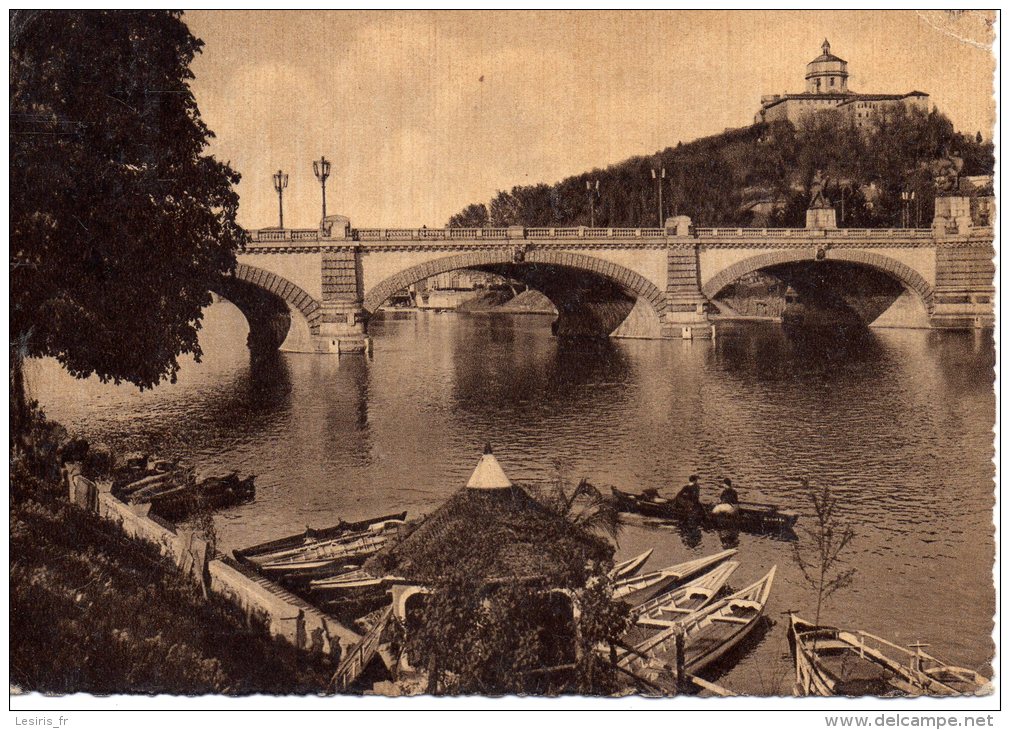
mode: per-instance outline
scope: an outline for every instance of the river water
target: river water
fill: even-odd
[[[715,499],[722,477],[732,476],[744,500],[774,502],[801,512],[799,528],[812,526],[811,508],[800,498],[800,478],[831,485],[841,501],[840,514],[857,532],[841,567],[857,569],[853,584],[827,602],[822,621],[867,630],[902,645],[921,640],[940,657],[987,672],[993,650],[993,502],[994,344],[991,334],[877,330],[855,345],[788,339],[776,324],[722,324],[716,341],[670,342],[624,340],[592,345],[562,344],[550,336],[550,317],[407,313],[372,322],[373,357],[284,354],[253,368],[245,346],[246,324],[238,309],[222,301],[206,311],[202,363],[185,362],[177,383],[146,391],[71,379],[52,360],[31,363],[31,388],[50,416],[87,436],[123,448],[183,456],[205,472],[236,469],[257,475],[257,501],[219,513],[215,520],[223,548],[232,549],[314,527],[406,509],[414,516],[431,511],[465,483],[487,440],[516,482],[548,480],[556,475],[636,489],[649,485],[673,493],[693,471],[702,476],[703,498]],[[793,548],[810,549],[801,528],[797,543],[744,534],[685,533],[632,520],[619,535],[619,558],[655,548],[647,570],[737,545],[741,564],[731,583],[740,588],[779,566],[768,610],[773,625],[759,632],[722,672],[706,673],[735,691],[750,694],[789,693],[791,682],[784,610],[795,609],[813,619],[815,596],[794,563]]]

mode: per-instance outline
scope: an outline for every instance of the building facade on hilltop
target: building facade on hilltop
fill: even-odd
[[[868,124],[874,112],[880,109],[898,105],[928,111],[929,94],[916,90],[905,94],[865,94],[852,92],[848,88],[847,62],[831,53],[829,43],[826,38],[822,46],[822,54],[807,64],[806,87],[804,93],[762,96],[760,109],[755,118],[756,123],[787,120],[795,124],[809,114],[832,109],[836,109],[847,113],[858,128]]]

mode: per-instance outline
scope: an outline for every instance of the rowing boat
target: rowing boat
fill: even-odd
[[[635,494],[612,487],[613,501],[619,511],[666,519],[697,523],[713,528],[752,531],[789,531],[798,520],[798,512],[783,510],[772,504],[743,502],[738,504],[733,512],[713,512],[715,505],[703,502],[694,507],[684,505],[675,500],[663,498],[651,491]]]
[[[701,608],[711,602],[719,592],[732,574],[741,565],[736,561],[726,561],[710,571],[702,574],[681,587],[657,596],[634,607],[631,613],[639,621],[659,619],[666,613],[685,615]]]
[[[647,644],[654,636],[684,621],[693,614],[712,602],[739,565],[737,561],[727,561],[680,588],[654,598],[634,608],[631,615],[636,621],[622,639],[623,643],[636,647]]]
[[[617,657],[618,665],[650,681],[655,681],[677,664],[676,651],[678,635],[682,635],[684,651],[683,664],[686,673],[695,674],[711,665],[739,644],[757,625],[764,613],[777,568],[773,566],[769,572],[755,583],[688,616],[674,625],[656,634],[647,641]]]
[[[796,669],[795,694],[802,696],[904,696],[977,694],[986,690],[989,682],[972,670],[947,665],[921,651],[921,644],[914,652],[866,632],[845,630],[828,626],[818,626],[791,613],[789,641]]]
[[[398,524],[385,523],[385,528],[355,533],[339,540],[329,541],[323,545],[304,550],[279,560],[258,563],[254,560],[253,565],[264,574],[291,582],[304,582],[341,574],[359,567],[364,560],[382,549],[398,535]]]
[[[656,596],[667,592],[681,585],[686,581],[705,572],[734,555],[737,551],[733,548],[716,554],[688,561],[659,570],[614,581],[613,596],[615,600],[622,600],[636,607]]]
[[[342,521],[336,525],[328,528],[318,529],[307,528],[305,532],[251,546],[234,552],[236,559],[245,563],[254,562],[254,557],[264,561],[267,555],[281,553],[285,551],[319,544],[352,533],[367,530],[371,525],[391,521],[405,521],[407,512],[401,512],[349,523]]]
[[[967,668],[945,664],[925,653],[918,655],[919,663],[919,671],[952,689],[957,695],[986,695],[992,693],[992,685],[990,681],[978,672]]]
[[[339,560],[357,553],[370,554],[377,551],[392,537],[398,534],[403,522],[398,520],[388,520],[371,524],[367,529],[343,534],[337,537],[290,549],[251,556],[247,556],[250,561],[265,569],[269,566],[274,569],[287,565],[316,562],[326,560]]]
[[[641,554],[622,562],[618,563],[608,574],[611,579],[619,579],[628,577],[636,574],[641,568],[652,554],[653,549],[649,549]]]
[[[314,596],[338,599],[343,595],[360,594],[369,593],[387,588],[390,584],[406,582],[403,578],[390,575],[377,577],[361,568],[339,574],[310,581],[307,588]]]

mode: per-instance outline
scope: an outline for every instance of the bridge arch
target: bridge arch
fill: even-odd
[[[235,266],[234,279],[251,284],[277,296],[288,304],[293,309],[300,312],[305,318],[312,334],[318,334],[322,313],[320,303],[297,285],[282,277],[255,266],[240,263]]]
[[[301,288],[283,277],[255,266],[239,263],[231,276],[223,277],[215,288],[215,292],[235,305],[244,314],[249,326],[248,345],[254,355],[280,349],[313,352],[312,335],[319,334],[322,312],[319,302]]]
[[[492,270],[517,269],[538,265],[585,272],[608,281],[624,292],[634,301],[643,302],[654,315],[657,324],[667,308],[666,295],[648,279],[625,267],[594,256],[572,252],[542,249],[518,249],[512,250],[489,250],[450,255],[405,269],[373,286],[365,295],[362,307],[371,315],[396,292],[429,277],[459,269],[488,269]],[[630,304],[614,325],[604,334],[608,334],[627,317],[631,308]],[[555,300],[563,319],[567,307]],[[543,291],[550,298],[555,299],[551,291]]]
[[[840,262],[866,266],[888,274],[918,296],[927,312],[932,314],[934,289],[923,276],[910,267],[890,257],[864,250],[844,249],[826,249],[821,260],[829,262]],[[768,252],[749,257],[727,267],[709,277],[702,285],[702,294],[709,299],[713,299],[725,288],[747,274],[777,265],[818,261],[818,249],[794,249]]]

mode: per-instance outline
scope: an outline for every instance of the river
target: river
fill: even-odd
[[[991,334],[878,329],[850,348],[834,342],[789,340],[774,323],[722,324],[715,342],[622,340],[590,345],[563,344],[550,336],[550,317],[419,313],[389,315],[370,324],[375,350],[371,358],[284,354],[253,368],[245,346],[246,324],[237,309],[223,301],[206,310],[202,363],[185,362],[177,383],[146,391],[73,379],[50,360],[30,364],[30,390],[51,416],[90,438],[121,447],[184,457],[205,472],[236,469],[257,475],[257,501],[219,513],[215,519],[222,547],[230,549],[337,522],[407,509],[412,516],[431,511],[463,485],[488,440],[510,477],[519,482],[563,477],[637,489],[650,484],[672,494],[694,471],[701,476],[704,498],[716,498],[722,477],[732,477],[744,500],[775,502],[801,512],[798,528],[812,526],[811,508],[800,499],[800,478],[830,485],[840,499],[840,514],[857,532],[841,566],[857,570],[852,584],[828,601],[821,620],[871,632],[902,645],[921,640],[942,658],[988,672],[995,597],[993,587],[993,339]],[[731,582],[739,588],[779,565],[768,611],[772,626],[757,633],[724,673],[706,673],[737,693],[788,694],[791,684],[784,610],[796,609],[812,619],[815,596],[793,561],[794,543],[744,534],[737,537],[741,565]],[[655,547],[648,569],[720,550],[728,536],[712,532],[682,533],[633,521],[619,534],[619,558]],[[799,529],[801,549],[810,544]]]

